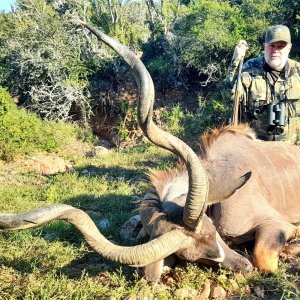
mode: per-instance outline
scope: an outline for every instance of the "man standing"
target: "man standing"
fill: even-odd
[[[249,122],[256,132],[258,138],[265,140],[282,140],[294,144],[300,144],[300,63],[299,63],[288,58],[292,46],[290,32],[287,26],[281,25],[277,25],[269,28],[265,35],[264,52],[264,56],[254,58],[247,61],[243,66],[241,76],[241,83],[238,89],[240,97],[241,115],[242,122]],[[226,87],[231,91],[231,95],[234,95],[236,85],[238,65],[248,49],[246,41],[240,40],[236,46],[231,63],[228,69],[226,79]]]

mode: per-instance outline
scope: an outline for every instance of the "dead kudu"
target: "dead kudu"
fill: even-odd
[[[146,276],[152,280],[159,278],[165,260],[175,254],[181,258],[192,262],[205,260],[219,263],[225,267],[236,270],[251,271],[252,265],[248,260],[229,248],[218,234],[213,223],[217,225],[221,233],[228,236],[227,227],[232,231],[247,219],[237,220],[240,211],[248,216],[252,215],[251,209],[257,207],[264,210],[260,202],[264,201],[262,188],[259,184],[262,179],[256,176],[253,180],[249,171],[255,170],[259,164],[249,165],[242,161],[238,147],[242,147],[244,152],[242,157],[247,160],[253,155],[250,147],[246,152],[242,143],[249,140],[244,134],[224,134],[224,143],[222,134],[211,147],[219,149],[213,156],[208,151],[200,158],[182,141],[157,127],[152,120],[152,113],[154,98],[154,89],[152,79],[141,61],[126,47],[87,24],[80,23],[118,53],[127,63],[131,68],[137,81],[139,98],[138,107],[138,118],[140,126],[149,140],[158,146],[169,150],[179,157],[185,163],[184,184],[179,181],[174,192],[170,191],[170,200],[175,199],[173,205],[180,207],[174,211],[179,215],[169,215],[173,211],[168,203],[163,201],[157,201],[159,193],[155,189],[146,196],[141,206],[140,213],[144,228],[151,240],[144,244],[129,247],[119,246],[112,243],[103,236],[87,214],[81,210],[68,205],[53,205],[20,214],[0,214],[0,229],[5,230],[15,230],[36,227],[54,220],[62,220],[72,223],[80,231],[91,248],[109,260],[133,266],[145,267]],[[234,216],[227,216],[220,210],[215,212],[212,223],[205,214],[207,204],[215,203],[226,200],[225,208],[233,203]],[[231,147],[232,143],[228,137],[233,137],[236,141],[236,149]],[[248,187],[248,182],[258,181],[256,185]],[[261,250],[268,251],[266,245],[259,245]],[[256,142],[255,151],[259,151],[260,142]],[[244,207],[237,207],[244,197]],[[289,225],[290,233],[293,227]],[[262,236],[264,231],[259,231]],[[286,160],[286,156],[280,158]],[[263,258],[267,253],[263,252]],[[276,235],[273,229],[272,234]]]
[[[233,194],[223,201],[210,205],[207,209],[206,214],[212,221],[220,235],[224,238],[237,244],[249,241],[254,241],[253,262],[255,267],[264,272],[273,272],[277,270],[279,256],[282,250],[294,255],[299,254],[300,245],[295,243],[287,244],[290,240],[299,238],[300,210],[300,194],[298,190],[298,185],[300,181],[300,151],[299,146],[291,145],[281,142],[265,142],[256,139],[250,128],[246,125],[240,125],[235,127],[229,126],[213,130],[208,134],[204,134],[201,139],[199,155],[209,180],[209,195],[208,199],[209,203],[225,198],[224,190],[231,185],[233,178],[238,178],[247,171],[251,169],[251,176],[247,182]],[[141,213],[144,207],[149,210],[149,200],[154,201],[161,199],[163,210],[170,215],[180,215],[184,206],[188,184],[188,174],[184,167],[180,166],[172,170],[153,172],[150,177],[154,188],[154,192],[146,194],[142,202]]]

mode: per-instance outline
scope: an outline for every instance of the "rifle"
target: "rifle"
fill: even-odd
[[[240,60],[239,64],[237,77],[235,90],[234,99],[234,103],[232,119],[232,124],[236,126],[238,124],[239,114],[239,104],[240,100],[239,89],[241,78],[241,73],[244,59],[244,55]]]

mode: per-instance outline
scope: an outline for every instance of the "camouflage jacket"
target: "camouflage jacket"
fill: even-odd
[[[278,79],[274,81],[270,73],[266,71],[264,67],[265,63],[264,57],[258,57],[249,60],[243,65],[241,77],[241,83],[238,90],[240,96],[242,121],[249,122],[256,132],[258,138],[265,140],[282,140],[294,144],[300,144],[300,63],[289,59],[283,72],[281,72]],[[228,69],[225,82],[227,90],[230,94],[230,96],[233,100],[236,86],[235,82],[236,80],[239,62],[238,60],[233,60]]]

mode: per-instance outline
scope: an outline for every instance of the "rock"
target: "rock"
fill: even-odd
[[[98,220],[101,218],[102,214],[101,212],[97,211],[89,210],[84,211],[92,218]]]
[[[211,286],[210,298],[213,299],[217,300],[221,300],[226,299],[226,290],[225,292],[224,288],[217,284],[213,283]]]
[[[95,146],[94,148],[86,152],[85,155],[87,157],[98,157],[109,151],[110,150],[105,147],[101,146]]]
[[[108,229],[106,228],[110,227],[110,223],[107,219],[103,219],[98,222],[98,227],[101,229]]]
[[[114,145],[109,141],[104,139],[100,141],[98,146],[105,147],[103,148],[110,149],[114,147]]]
[[[101,140],[99,144],[100,145],[95,146],[90,150],[85,153],[85,156],[88,157],[97,157],[103,155],[103,154],[108,152],[113,146],[114,145],[110,142],[106,140]]]
[[[237,290],[239,287],[238,283],[234,280],[233,279],[229,279],[229,281],[234,290]]]
[[[54,233],[48,233],[44,235],[43,238],[44,239],[49,242],[51,242],[55,241],[55,240],[57,237],[58,236]]]
[[[188,287],[187,288],[183,288],[176,290],[174,294],[177,298],[182,299],[195,299],[197,297],[198,291],[192,288]]]
[[[202,292],[198,294],[195,298],[195,300],[204,300],[209,299],[210,294],[211,290],[210,286],[211,284],[209,280],[207,279],[206,279],[201,288]]]
[[[137,298],[138,297],[134,294],[130,295],[128,295],[128,296],[123,299],[125,300],[136,300]]]
[[[94,150],[90,150],[86,152],[85,155],[87,157],[91,158],[96,156],[96,152]]]
[[[142,228],[142,225],[140,215],[134,215],[134,216],[124,223],[120,232],[121,239],[134,241],[136,240],[138,235]]]
[[[135,195],[133,195],[131,199],[132,201],[137,202],[140,200],[140,197]]]
[[[29,168],[43,175],[53,175],[59,173],[63,173],[69,171],[71,171],[73,167],[72,163],[66,161],[62,158],[58,156],[50,154],[44,155],[45,154],[40,154],[29,159],[27,163],[26,163]]]
[[[256,286],[254,289],[254,293],[258,296],[259,299],[263,299],[265,294],[264,293],[264,288],[260,286]]]

